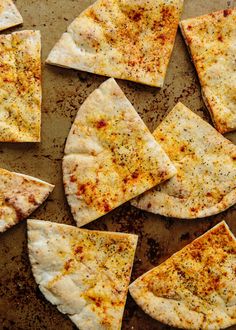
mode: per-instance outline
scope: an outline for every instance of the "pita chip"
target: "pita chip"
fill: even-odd
[[[116,330],[121,329],[122,320],[137,241],[137,236],[129,234],[94,231],[90,231],[67,225],[43,221],[28,220],[28,241],[29,255],[32,267],[33,274],[38,285],[45,298],[53,304],[57,306],[58,310],[64,314],[68,315],[71,320],[80,330],[97,329]]]
[[[0,35],[0,53],[1,51],[0,63],[0,142],[40,142],[41,118],[41,101],[42,97],[41,84],[41,48],[40,31],[35,31],[27,30],[17,32],[7,35]]]
[[[47,63],[55,65],[89,72],[116,78],[128,80],[152,86],[161,87],[163,86],[166,73],[173,47],[180,17],[183,5],[183,0],[152,0],[148,1],[132,0],[98,0],[79,15],[69,26],[66,33],[63,34],[61,38],[54,47],[48,57]]]
[[[88,97],[79,110],[71,129],[66,143],[63,164],[63,174],[66,196],[76,223],[80,227],[102,216],[115,208],[174,175],[176,170],[165,153],[149,131],[114,79],[110,79],[105,82]]]
[[[13,1],[11,0],[0,0],[0,31],[23,23],[23,19],[15,5]]]
[[[153,134],[158,143],[160,144],[176,167],[177,173],[174,177],[132,201],[132,205],[147,211],[163,215],[169,217],[188,219],[200,218],[210,216],[221,212],[236,204],[236,146],[225,138],[210,125],[179,102],[174,108],[157,128]]]
[[[225,222],[222,222],[191,243],[168,259],[163,263],[143,275],[130,285],[129,289],[132,296],[138,305],[148,314],[155,319],[171,326],[183,329],[192,330],[213,330],[223,329],[236,324],[236,253],[236,241]]]
[[[236,130],[236,76],[235,65],[236,43],[236,9],[227,9],[199,17],[185,20],[180,23],[181,30],[189,49],[199,77],[202,89],[203,98],[212,118],[214,124],[217,130],[222,133]]]
[[[27,175],[17,173],[8,171],[4,169],[0,169],[0,232],[4,232],[9,228],[13,226],[23,219],[26,218],[34,211],[45,201],[52,190],[53,190],[54,186],[48,183]]]

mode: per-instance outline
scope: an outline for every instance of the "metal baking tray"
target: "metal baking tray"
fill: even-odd
[[[42,142],[38,144],[0,144],[0,166],[7,169],[24,173],[38,177],[56,185],[54,192],[49,198],[31,217],[35,218],[75,225],[64,195],[62,180],[61,162],[65,141],[72,123],[79,108],[88,95],[107,78],[100,76],[68,69],[59,68],[43,64]],[[27,253],[26,222],[24,221],[0,236],[0,329],[21,330],[36,330],[40,329],[57,330],[70,330],[75,328],[71,321],[46,300],[40,292],[32,275]],[[153,215],[136,209],[126,203],[109,214],[89,224],[86,228],[93,229],[134,233],[139,235],[139,241],[132,276],[132,280],[157,265],[220,221],[225,219],[236,235],[236,206],[218,215],[200,220],[179,220]],[[169,66],[164,88],[159,89],[125,81],[117,81],[152,132],[163,118],[174,106],[179,100],[206,120],[211,122],[209,115],[202,101],[198,79],[183,39],[178,31],[173,54]],[[83,10],[95,1],[88,0],[17,0],[16,3],[24,19],[24,25],[6,32],[27,29],[40,29],[42,34],[42,61],[44,62],[49,52],[71,21]],[[123,319],[123,329],[146,330],[161,330],[174,329],[153,320],[142,311],[128,295],[126,307]],[[192,17],[220,9],[226,8],[233,5],[233,1],[217,0],[212,1],[200,0],[185,0],[183,18]],[[236,132],[226,135],[230,140],[236,142]],[[231,328],[236,330],[236,326]]]

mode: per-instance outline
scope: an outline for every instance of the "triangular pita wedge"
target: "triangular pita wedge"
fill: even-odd
[[[28,241],[29,255],[35,280],[39,285],[40,290],[44,295],[52,304],[56,305],[60,312],[67,314],[80,330],[97,329],[116,330],[121,329],[122,320],[137,241],[137,236],[128,234],[84,230],[75,227],[37,220],[38,221],[30,220],[28,223]]]
[[[199,17],[182,21],[180,25],[183,35],[188,46],[199,77],[202,88],[202,92],[205,103],[212,117],[215,127],[222,133],[232,131],[236,129],[236,77],[235,63],[236,43],[236,9],[227,9]]]
[[[48,183],[32,177],[26,175],[8,171],[4,169],[0,169],[0,232],[3,232],[9,228],[16,224],[21,220],[28,217],[31,213],[39,207],[46,199],[51,191],[53,190],[54,186]]]
[[[40,32],[28,30],[16,32],[8,35],[0,35],[0,54],[1,52],[0,62],[0,142],[40,142],[41,114],[41,49]]]
[[[80,109],[70,131],[65,148],[65,155],[63,161],[63,173],[65,190],[72,213],[79,227],[94,220],[115,208],[174,175],[176,170],[165,153],[149,131],[114,79],[110,79],[105,82],[89,96]]]
[[[148,314],[155,319],[171,326],[189,330],[213,330],[222,329],[236,324],[236,240],[224,221],[218,225],[171,257],[162,264],[143,275],[130,285],[129,289],[132,296],[138,305]]]
[[[98,0],[83,12],[73,21],[49,55],[47,62],[54,65],[71,68],[116,78],[129,80],[153,86],[159,87],[163,86],[167,68],[173,47],[179,20],[183,5],[183,0],[152,0],[148,1],[132,0]]]
[[[206,217],[222,212],[236,203],[236,146],[219,133],[210,125],[179,102],[158,127],[153,134],[157,141],[169,156],[177,169],[177,173],[174,177],[136,199],[132,201],[132,205],[145,210],[167,216],[186,219]]]
[[[12,0],[0,0],[0,31],[23,23],[23,19],[18,10],[14,4]]]

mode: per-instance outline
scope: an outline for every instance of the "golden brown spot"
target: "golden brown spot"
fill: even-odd
[[[35,199],[35,197],[32,193],[28,198],[29,203],[36,205],[38,205],[38,204]]]
[[[212,197],[212,193],[210,192],[209,192],[205,195],[208,197]]]
[[[76,182],[77,180],[75,176],[73,174],[70,178],[70,182]]]
[[[147,208],[150,209],[152,205],[150,204],[152,203],[148,203]]]
[[[157,36],[156,39],[156,40],[159,39],[162,45],[164,45],[166,40],[167,40],[167,36],[163,34],[161,34]]]
[[[71,266],[71,264],[73,261],[74,260],[70,259],[67,261],[66,262],[64,266],[64,268],[67,272],[70,268]]]
[[[77,195],[81,195],[85,194],[86,190],[86,184],[83,184],[79,185],[77,193]]]
[[[193,242],[193,247],[198,250],[202,250],[203,248],[203,243],[202,245],[201,241],[195,241],[197,242]]]
[[[120,301],[116,302],[112,301],[111,304],[113,306],[123,306],[123,301]]]
[[[190,44],[192,43],[192,38],[190,36],[186,36],[187,43]]]
[[[133,179],[137,179],[139,176],[139,175],[138,171],[136,171],[131,175]]]
[[[8,83],[14,82],[15,81],[8,78],[3,78],[3,82]]]
[[[101,322],[101,324],[105,326],[107,329],[107,326],[110,326],[110,322],[108,318],[107,317],[103,318],[103,320]]]
[[[229,16],[232,12],[232,10],[231,9],[227,9],[223,11],[223,13],[224,17],[225,17]]]
[[[17,219],[20,220],[24,218],[25,218],[26,215],[22,213],[22,211],[19,207],[18,209],[15,205],[14,209],[15,209]]]
[[[199,249],[195,249],[197,250],[191,250],[190,253],[194,260],[199,261],[201,261],[201,253]]]
[[[107,126],[107,124],[105,120],[100,120],[99,122],[98,120],[96,127],[99,129]]]
[[[90,299],[95,303],[97,307],[101,307],[102,302],[102,298],[100,297],[87,296],[90,298],[88,299]]]
[[[151,29],[153,30],[151,31],[159,30],[159,29],[164,27],[164,26],[163,22],[154,20],[153,23],[153,25]]]
[[[162,16],[162,20],[163,20],[167,21],[171,19],[173,15],[172,9],[169,7],[163,7],[161,11]]]
[[[152,181],[155,181],[155,177],[153,173],[150,173],[149,176]],[[160,173],[160,177],[162,174],[163,173]]]
[[[109,212],[111,209],[107,201],[104,201],[104,212]]]
[[[131,10],[128,14],[129,19],[131,19],[131,20],[136,22],[140,21],[143,16],[144,8],[140,8],[139,11]]]
[[[192,30],[192,26],[190,25],[188,25],[187,29],[190,30]]]
[[[92,18],[95,22],[100,23],[101,21],[93,10],[90,10],[87,15]]]
[[[135,61],[130,61],[132,60],[128,61],[128,65],[133,67],[137,64],[136,63]]]
[[[221,42],[223,42],[223,36],[221,34],[218,36],[218,40]]]
[[[83,247],[79,246],[77,246],[74,251],[75,253],[76,254],[84,252],[83,251]]]
[[[217,290],[220,284],[220,279],[218,276],[212,279],[212,288],[213,290]]]
[[[181,146],[180,151],[183,152],[186,150],[186,146]]]
[[[140,20],[142,16],[141,13],[136,13],[132,18],[132,20],[136,21],[136,22]]]
[[[122,244],[121,243],[118,249],[118,252],[123,252],[125,250],[125,246]]]
[[[161,179],[165,178],[167,175],[168,174],[167,171],[162,171],[159,175]]]

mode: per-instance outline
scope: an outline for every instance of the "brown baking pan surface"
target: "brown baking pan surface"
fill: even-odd
[[[83,72],[55,67],[44,64],[47,55],[68,25],[79,13],[95,1],[86,0],[17,0],[16,4],[24,19],[24,25],[1,33],[27,29],[37,29],[41,31],[42,37],[43,83],[42,131],[42,142],[38,144],[18,144],[0,143],[0,166],[7,169],[28,174],[40,178],[56,185],[55,189],[47,201],[30,217],[68,224],[75,225],[65,198],[62,181],[61,163],[65,141],[72,123],[80,106],[89,94],[107,78]],[[0,236],[0,329],[41,330],[71,330],[76,328],[68,318],[60,313],[56,307],[47,302],[39,290],[32,275],[27,252],[26,221],[24,221]],[[139,241],[132,276],[132,280],[159,264],[184,246],[222,220],[226,220],[232,231],[236,235],[236,206],[216,216],[199,220],[180,220],[153,215],[136,209],[127,203],[102,218],[89,224],[84,228],[112,231],[118,231],[139,234]],[[118,83],[152,132],[155,128],[179,100],[207,121],[212,122],[200,96],[200,87],[195,70],[180,32],[178,31],[173,54],[169,66],[164,88],[160,89],[119,80]],[[175,329],[153,320],[142,311],[128,295],[123,321],[123,330],[165,330]],[[207,1],[203,0],[186,0],[182,18],[192,17],[228,7],[234,2],[222,0]],[[236,133],[232,133],[225,136],[235,143]],[[230,329],[236,329],[236,325]]]

